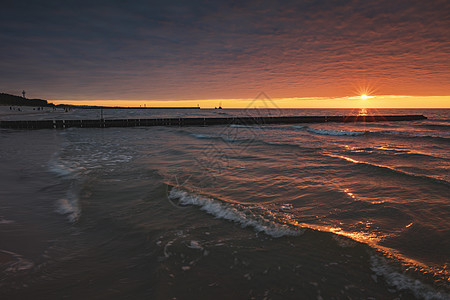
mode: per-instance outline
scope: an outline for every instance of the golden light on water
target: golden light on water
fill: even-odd
[[[295,221],[288,222],[292,225],[302,228],[308,228],[314,230],[325,232],[330,232],[349,239],[348,241],[337,238],[334,239],[343,247],[351,247],[355,246],[354,241],[361,243],[367,244],[374,248],[383,257],[392,259],[399,262],[408,270],[423,272],[447,282],[450,282],[450,273],[446,268],[442,268],[439,266],[430,266],[418,260],[408,257],[399,251],[395,249],[384,246],[380,244],[384,239],[389,238],[391,234],[381,234],[380,232],[364,231],[347,231],[338,226],[326,225],[320,225],[304,223],[300,223],[294,220]],[[408,224],[406,228],[410,227],[413,224]]]

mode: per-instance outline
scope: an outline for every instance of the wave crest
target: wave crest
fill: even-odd
[[[363,135],[367,133],[367,131],[354,131],[334,130],[329,130],[312,128],[308,128],[307,131],[313,133],[321,135],[340,136],[359,136]]]
[[[247,214],[241,209],[237,205],[233,206],[232,204],[222,203],[220,201],[205,197],[191,194],[173,187],[168,195],[171,200],[178,199],[180,204],[185,205],[193,205],[198,206],[203,210],[210,214],[215,216],[215,217],[239,223],[244,228],[249,226],[254,228],[258,232],[262,232],[275,238],[285,236],[297,236],[303,234],[302,230],[290,228],[289,226],[272,222],[260,216],[256,216],[251,214]]]
[[[376,275],[384,277],[384,278],[388,284],[395,287],[398,291],[407,290],[411,291],[417,298],[422,299],[449,299],[450,295],[442,291],[437,291],[425,284],[418,280],[411,278],[405,274],[405,272],[397,270],[393,267],[389,265],[387,261],[383,258],[375,256],[370,257],[371,270],[375,272]]]

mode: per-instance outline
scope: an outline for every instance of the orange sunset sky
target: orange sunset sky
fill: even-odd
[[[307,108],[351,108],[355,107],[396,108],[450,108],[450,37],[449,1],[261,1],[130,1],[11,1],[0,10],[0,91],[18,95],[25,89],[28,98],[41,98],[56,103],[120,106],[188,106],[236,108],[247,107],[260,92],[267,94],[278,107]]]

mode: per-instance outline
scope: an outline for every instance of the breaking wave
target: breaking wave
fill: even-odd
[[[407,290],[411,291],[414,295],[416,297],[420,299],[450,299],[450,294],[440,291],[438,291],[416,279],[410,278],[402,271],[397,270],[392,266],[383,258],[372,255],[370,259],[371,270],[375,272],[377,276],[382,276],[388,284],[396,288],[398,291]]]
[[[367,131],[353,131],[333,130],[329,130],[312,128],[308,128],[307,131],[309,131],[309,132],[321,135],[340,136],[359,136],[363,135],[367,133]]]
[[[247,213],[236,205],[221,203],[220,201],[197,195],[190,194],[182,190],[176,188],[172,188],[169,193],[168,197],[172,200],[178,199],[180,205],[192,205],[199,206],[203,210],[217,218],[228,220],[241,224],[242,228],[249,227],[253,227],[258,232],[262,232],[273,237],[292,236],[302,235],[303,231],[299,229],[294,229],[286,225],[281,224],[277,224],[268,220],[262,216],[257,216],[251,213]]]

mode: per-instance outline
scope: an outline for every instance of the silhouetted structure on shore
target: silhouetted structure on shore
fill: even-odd
[[[48,103],[48,101],[40,99],[26,99],[25,96],[25,91],[23,91],[23,97],[8,94],[2,93],[0,93],[0,105],[11,106],[36,106],[41,107],[54,106],[54,104],[50,103]]]
[[[4,93],[0,93],[0,105],[9,106],[30,106],[49,107],[47,106],[56,107],[60,107],[66,109],[70,108],[85,109],[200,109],[200,106],[194,107],[145,107],[147,106],[141,107],[123,107],[115,106],[117,107],[103,106],[77,105],[61,104],[56,105],[52,103],[50,103],[46,100],[38,99],[27,99],[24,97],[17,96]],[[23,95],[25,95],[24,92],[23,90]]]

